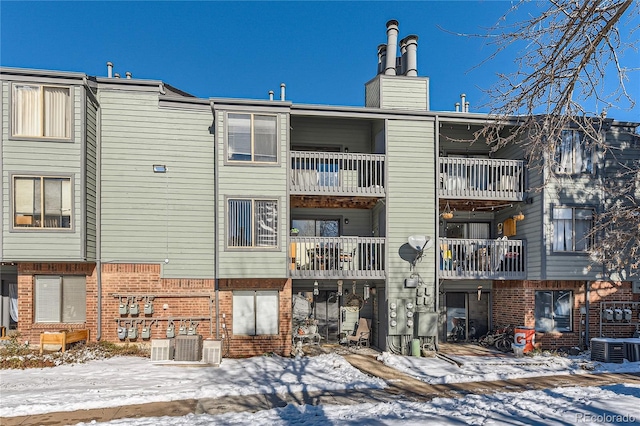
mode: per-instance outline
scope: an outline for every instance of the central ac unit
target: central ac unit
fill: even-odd
[[[175,337],[175,348],[174,361],[201,361],[202,357],[202,335],[179,335]]]
[[[173,351],[174,349],[172,339],[153,339],[151,349],[151,361],[168,361],[173,359]]]
[[[202,361],[208,364],[210,364],[216,367],[220,366],[222,355],[222,340],[205,339],[203,343],[203,356]]]
[[[625,351],[625,357],[628,361],[633,362],[640,362],[640,338],[628,338],[623,340]]]
[[[624,350],[624,343],[622,339],[602,338],[593,338],[591,341],[591,360],[609,363],[623,363],[625,353]]]

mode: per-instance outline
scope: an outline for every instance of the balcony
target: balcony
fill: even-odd
[[[474,158],[440,157],[439,162],[439,196],[448,199],[502,200],[509,201],[523,201],[525,193],[525,176],[524,171],[525,163],[521,160],[513,160]]]
[[[384,263],[385,238],[365,237],[290,237],[290,254],[291,260],[290,267],[291,277],[316,279],[323,278],[344,278],[351,279],[374,278],[385,278]]]
[[[524,242],[520,240],[496,239],[464,239],[440,238],[439,278],[448,279],[492,279],[501,280],[522,279],[526,278]]]
[[[291,165],[289,189],[291,194],[351,196],[385,197],[384,167],[385,155],[368,154],[322,152],[290,151]]]

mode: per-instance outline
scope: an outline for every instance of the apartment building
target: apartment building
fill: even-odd
[[[563,169],[534,172],[518,145],[497,149],[481,142],[470,143],[471,134],[486,122],[487,115],[471,113],[464,98],[457,112],[430,111],[428,78],[417,74],[417,35],[398,40],[398,22],[388,21],[386,43],[378,47],[378,69],[365,85],[365,107],[296,104],[287,100],[283,86],[279,99],[198,99],[161,81],[114,77],[111,64],[104,78],[77,73],[8,68],[0,69],[2,100],[0,270],[2,282],[1,326],[18,331],[23,341],[37,342],[41,332],[89,328],[93,340],[142,342],[187,333],[222,340],[228,356],[249,356],[272,352],[288,356],[301,326],[311,326],[311,340],[338,344],[355,331],[360,318],[368,319],[373,347],[407,354],[415,343],[433,349],[438,342],[473,340],[494,327],[508,323],[536,329],[536,339],[546,348],[584,344],[593,336],[629,336],[639,322],[640,293],[638,282],[613,280],[605,270],[589,267],[585,235],[602,203],[594,182],[614,175],[616,164],[606,153],[585,150],[580,134],[569,129],[559,148]],[[636,124],[608,120],[605,137],[625,148],[623,161],[634,161],[640,153]],[[629,309],[630,318],[610,319],[602,312]],[[539,191],[546,173],[557,178]]]

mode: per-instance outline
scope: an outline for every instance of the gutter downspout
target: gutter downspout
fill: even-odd
[[[590,346],[589,341],[589,319],[590,305],[589,301],[590,297],[590,287],[591,281],[586,281],[585,286],[585,314],[584,318],[585,324],[584,331],[585,335],[583,341],[583,348],[582,349],[586,348],[587,350]]]
[[[439,175],[439,132],[440,124],[439,115],[436,113],[434,127],[435,125],[435,149],[434,156],[436,160],[436,165],[435,169],[436,177],[434,180],[436,199],[436,207],[439,213],[439,189],[437,182],[439,182],[438,173]],[[437,315],[437,319],[435,342],[435,350],[438,351],[440,320],[440,306],[439,301],[440,295],[439,291],[440,285],[440,280],[438,276],[439,267],[437,266],[438,258],[436,255],[435,292],[434,296],[435,300],[435,311]],[[437,247],[439,247],[439,214],[435,218],[435,227],[436,231],[435,235]]]
[[[216,340],[220,340],[219,306],[219,278],[218,280],[219,266],[218,239],[218,155],[217,124],[215,107],[213,101],[210,102],[213,118],[214,155],[214,228],[213,232],[214,248],[214,271],[215,305],[215,314]]]

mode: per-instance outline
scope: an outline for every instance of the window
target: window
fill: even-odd
[[[572,292],[567,290],[557,290],[553,291],[535,291],[535,330],[542,332],[568,332],[572,331]]]
[[[278,202],[274,200],[228,199],[228,247],[278,247]]]
[[[72,190],[70,177],[51,177],[13,176],[13,208],[14,228],[25,229],[41,229],[45,228],[56,229],[70,229],[72,225],[71,220]]]
[[[591,230],[593,226],[593,209],[585,208],[577,208],[553,207],[553,225],[554,229],[553,244],[553,251],[558,252],[576,252],[589,250],[592,244]]]
[[[340,221],[337,219],[294,219],[292,222],[292,228],[295,228],[299,230],[299,236],[339,237],[339,225]]]
[[[274,335],[278,334],[279,303],[278,291],[233,291],[233,334],[238,335]]]
[[[59,87],[32,85],[14,84],[12,90],[12,135],[20,137],[43,137],[61,139],[70,139],[70,89],[66,87]]]
[[[593,164],[593,151],[592,146],[588,144],[583,132],[575,130],[563,130],[561,140],[556,146],[556,154],[555,158],[556,168],[556,173],[566,174],[593,173],[594,169]]]
[[[86,276],[36,276],[35,285],[35,323],[81,323],[86,321]]]
[[[276,163],[278,158],[277,155],[278,146],[277,141],[277,125],[276,116],[272,116],[248,114],[234,114],[230,113],[227,117],[227,127],[228,147],[227,160],[232,161],[252,162],[265,163]]]

